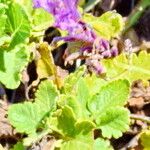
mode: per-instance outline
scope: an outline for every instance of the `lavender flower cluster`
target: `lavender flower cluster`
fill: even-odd
[[[69,34],[65,37],[57,37],[56,36],[55,41],[59,40],[63,40],[69,42],[75,42],[79,41],[84,43],[84,46],[78,51],[85,53],[92,54],[92,56],[96,55],[99,56],[94,58],[90,56],[87,60],[87,65],[88,65],[99,74],[105,71],[104,70],[104,69],[100,63],[100,60],[104,58],[110,58],[116,56],[118,53],[117,47],[113,48],[115,47],[110,48],[110,45],[108,41],[100,38],[96,34],[93,29],[84,22],[82,21],[81,14],[78,12],[77,7],[78,0],[33,0],[34,4],[35,7],[38,8],[42,7],[43,8],[54,16],[55,20],[54,26],[61,29],[62,30],[66,30]]]

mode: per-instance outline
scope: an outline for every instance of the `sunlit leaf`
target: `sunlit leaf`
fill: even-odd
[[[115,80],[117,81],[113,81],[103,86],[98,94],[94,95],[91,99],[88,104],[88,106],[90,110],[95,116],[95,117],[99,117],[97,116],[98,114],[100,115],[108,110],[112,107],[123,106],[127,103],[127,101],[129,94],[129,87],[130,89],[129,82],[126,80]]]
[[[93,122],[88,120],[86,120],[82,121],[76,122],[75,126],[76,128],[76,135],[77,133],[78,137],[82,137],[82,135],[84,139],[84,136],[89,135],[91,132],[96,126]]]
[[[81,150],[91,150],[92,149],[92,145],[88,142],[90,141],[82,141],[79,139],[80,140],[77,139],[75,140],[71,140],[67,142],[64,142],[61,148],[61,150],[78,150],[76,149]]]
[[[56,99],[58,96],[58,92],[56,87],[52,81],[51,81],[45,80],[47,81],[43,81],[39,86],[37,91],[35,95],[36,96],[35,101],[35,103],[39,105],[41,108],[40,110],[44,112],[44,113],[51,112],[55,110],[56,110]]]
[[[7,18],[6,25],[6,32],[9,36],[10,34],[12,38],[10,45],[10,48],[13,48],[18,44],[25,42],[25,40],[29,37],[30,33],[30,28],[31,28],[29,19],[27,15],[22,6],[16,3],[11,3],[8,5],[8,9],[6,11]]]
[[[54,75],[55,70],[56,68],[54,63],[53,60],[50,49],[46,43],[42,43],[42,45],[41,43],[38,49],[37,49],[40,55],[38,59],[36,61],[36,67],[38,76],[41,80],[41,78],[46,78],[51,76]]]
[[[101,138],[97,138],[94,142],[94,146],[93,150],[100,150],[98,149],[107,150],[113,150],[113,149],[110,144],[110,142]]]
[[[52,15],[43,9],[41,8],[34,10],[34,14],[32,15],[33,19],[34,30],[33,28],[33,30],[37,31],[41,30],[45,30],[49,27],[53,25],[54,19]]]
[[[36,31],[43,31],[52,25],[52,24],[54,20],[51,14],[46,11],[45,10],[41,8],[35,9],[33,5],[33,1],[31,0],[25,1],[27,0],[14,0],[15,2],[20,4],[25,10],[32,23],[33,27],[33,29],[31,30]]]
[[[84,77],[84,79],[88,88],[89,90],[90,88],[89,92],[91,96],[96,94],[100,92],[101,87],[105,85],[106,83],[107,85],[107,81],[102,79],[99,77],[98,77],[94,74],[90,75],[88,75]]]
[[[14,104],[11,106],[10,107],[8,111],[8,118],[11,124],[15,127],[18,132],[23,133],[31,134],[35,134],[37,128],[40,122],[44,115],[43,112],[40,111],[40,106],[32,103],[30,102],[26,102],[22,104]]]
[[[150,130],[146,130],[148,131],[144,131],[141,135],[141,138],[140,136],[141,143],[144,148],[143,150],[149,150],[150,148],[150,141],[149,143],[150,139]]]
[[[81,118],[82,116],[82,109],[78,100],[77,101],[75,94],[74,96],[72,95],[67,94],[65,95],[64,93],[62,96],[61,94],[58,101],[58,105],[62,107],[63,106],[67,105],[72,108],[74,113],[75,113],[76,117]]]
[[[14,104],[9,107],[8,114],[8,118],[11,124],[15,127],[18,132],[30,134],[35,134],[38,127],[42,120],[47,114],[51,115],[52,111],[54,111],[56,108],[56,98],[58,95],[57,89],[56,88],[52,83],[52,82],[47,81],[43,81],[39,87],[38,92],[37,90],[35,102],[27,102],[20,104]]]
[[[90,25],[91,25],[93,29],[94,29],[97,34],[98,35],[106,39],[111,39],[109,38],[118,36],[118,34],[122,31],[124,24],[123,20],[120,14],[117,13],[113,11],[109,11],[105,13],[102,16],[98,17],[94,17],[93,15],[89,14],[85,14],[84,16],[84,20]]]
[[[53,76],[55,84],[60,88],[62,85],[62,80],[60,76],[59,76],[57,72],[57,68],[54,62],[53,58],[52,53],[51,54],[52,48],[46,43],[41,43],[38,49],[37,50],[39,53],[39,58],[37,58],[36,62],[35,60],[36,64],[36,68],[38,76],[39,79],[51,77],[49,76]]]
[[[0,35],[1,37],[4,33],[6,21],[7,17],[5,13],[6,9],[6,5],[5,5],[1,3],[0,4],[0,19],[1,17],[0,26]]]
[[[58,129],[62,131],[63,134],[70,137],[74,137],[75,135],[75,125],[76,119],[74,114],[71,108],[67,106],[65,106],[62,110],[61,114],[57,117],[58,121]]]
[[[78,81],[83,75],[85,71],[85,66],[83,66],[79,67],[74,73],[72,73],[67,77],[66,78],[64,82],[64,89],[63,89],[65,93],[71,93],[69,92],[73,91],[74,87],[77,83]]]
[[[80,105],[80,107],[82,111],[82,116],[83,118],[87,118],[89,114],[88,110],[87,109],[87,103],[91,96],[90,97],[89,89],[86,83],[82,77],[81,80],[80,78],[77,84],[76,91],[77,95],[76,99],[77,99]]]
[[[10,150],[25,150],[27,148],[24,147],[22,142],[18,142],[18,143],[14,145],[14,147]]]
[[[127,109],[118,107],[113,107],[115,108],[110,108],[106,111],[99,116],[101,117],[97,117],[96,120],[98,127],[99,128],[103,131],[102,132],[103,137],[111,138],[112,137],[117,138],[121,137],[123,132],[127,131],[129,128],[129,113]]]
[[[107,70],[106,72],[109,79],[118,78],[125,78],[132,82],[133,81],[141,79],[144,81],[146,81],[150,79],[150,67],[149,62],[150,58],[150,54],[149,54],[145,51],[143,51],[138,54],[138,55],[134,53],[130,55],[130,60],[128,60],[126,56],[124,54],[120,55],[117,57],[113,59],[105,60],[102,61],[103,65],[105,66]]]
[[[29,53],[24,46],[20,46],[18,45],[14,50],[8,51],[4,49],[0,49],[0,61],[1,59],[0,68],[0,82],[2,82],[6,87],[10,89],[14,89],[18,87],[20,83],[21,79],[21,73],[27,64],[29,60]]]

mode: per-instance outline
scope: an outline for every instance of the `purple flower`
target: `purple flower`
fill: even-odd
[[[50,13],[55,17],[56,25],[60,25],[61,23],[63,24],[64,22],[67,27],[69,23],[77,22],[80,18],[80,14],[78,12],[76,6],[77,8],[77,2],[79,1],[75,0],[33,0],[34,5],[37,9],[38,8],[42,7],[43,8]]]
[[[63,30],[69,31],[68,32],[68,33],[71,39],[74,38],[77,40],[82,40],[86,42],[94,42],[96,36],[92,29],[85,24],[85,23],[81,21],[81,17],[78,11],[77,10],[77,6],[78,0],[33,0],[34,4],[35,7],[37,8],[41,7],[43,8],[50,13],[55,17],[55,22],[54,26]]]
[[[42,7],[43,8],[54,16],[55,20],[54,26],[61,29],[61,30],[65,30],[68,31],[68,35],[65,37],[57,37],[52,41],[56,42],[60,40],[68,41],[73,42],[79,41],[84,43],[82,47],[81,46],[80,51],[84,53],[84,52],[91,53],[91,55],[95,55],[97,59],[91,59],[91,58],[87,61],[90,65],[94,71],[95,69],[98,74],[104,72],[104,68],[98,63],[102,58],[110,58],[116,56],[118,53],[117,49],[113,47],[114,48],[110,48],[110,45],[108,41],[100,38],[96,34],[90,26],[84,22],[82,21],[81,16],[77,9],[77,6],[78,0],[33,0],[34,4],[35,7],[38,8]]]

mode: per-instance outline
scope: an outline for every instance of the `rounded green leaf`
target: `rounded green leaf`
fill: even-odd
[[[57,122],[58,120],[57,128],[64,134],[62,135],[68,136],[73,138],[74,137],[76,133],[74,132],[76,132],[75,129],[75,124],[76,120],[75,115],[71,107],[67,106],[63,107],[61,112],[59,116],[57,118]]]
[[[18,46],[13,49],[14,50],[8,51],[4,49],[0,49],[0,61],[1,59],[0,68],[0,82],[4,84],[7,88],[12,89],[14,89],[18,87],[20,83],[21,79],[21,73],[27,64],[28,64],[29,60],[29,55],[30,57],[29,51],[23,46],[19,46],[18,44]]]
[[[111,138],[112,137],[117,138],[121,137],[123,132],[127,131],[129,127],[129,111],[126,109],[122,107],[113,107],[111,108],[110,108],[106,111],[99,116],[101,117],[96,118],[96,121],[98,128],[102,130],[102,133],[103,137]]]
[[[67,105],[73,109],[73,113],[74,112],[76,117],[81,118],[82,116],[82,110],[80,104],[76,98],[75,96],[67,94],[68,95],[62,94],[59,96],[58,104],[61,108],[62,107],[66,105]]]
[[[8,114],[8,118],[11,124],[15,127],[17,131],[21,133],[33,134],[37,131],[36,130],[44,115],[40,110],[40,106],[37,105],[30,102],[26,102],[22,104],[14,104],[9,107]]]
[[[76,128],[76,133],[79,137],[79,134],[82,136],[88,135],[96,126],[92,121],[84,120],[82,121],[76,122],[75,126]]]
[[[102,113],[103,113],[108,109],[111,107],[122,106],[126,104],[128,99],[129,94],[129,90],[130,86],[128,80],[117,80],[109,83],[102,87],[98,94],[94,95],[88,103],[89,110],[93,113],[95,117],[96,117]]]
[[[56,109],[56,98],[57,98],[59,93],[56,86],[52,81],[44,80],[46,81],[41,82],[41,84],[39,86],[37,92],[36,90],[35,98],[36,96],[35,101],[35,103],[39,105],[41,107],[41,111],[43,111],[45,113],[51,112]]]

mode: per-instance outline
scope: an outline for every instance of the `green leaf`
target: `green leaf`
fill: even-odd
[[[66,105],[66,106],[63,107],[60,113],[57,117],[57,127],[60,132],[64,137],[64,142],[61,147],[61,150],[69,150],[69,149],[73,150],[77,148],[89,150],[91,150],[93,145],[92,140],[93,142],[92,135],[92,130],[94,129],[95,125],[94,123],[87,120],[81,121],[77,121],[73,112],[72,108]]]
[[[69,91],[72,93],[71,96],[69,92],[66,93],[68,94],[65,94],[61,95],[61,96],[58,103],[59,103],[60,106],[68,105],[69,106],[72,108],[75,114],[78,119],[85,119],[89,118],[89,113],[87,109],[87,103],[89,98],[90,100],[89,90],[85,81],[84,78],[80,77],[76,83],[72,85],[68,85],[70,86],[74,86],[72,90],[73,91]]]
[[[36,130],[44,115],[40,110],[42,108],[38,105],[34,104],[30,102],[26,102],[22,104],[14,104],[9,107],[8,114],[8,118],[11,124],[15,127],[18,132],[23,133],[31,134],[35,134]]]
[[[32,134],[32,135],[36,133],[36,129],[37,130],[39,125],[46,115],[46,114],[50,113],[51,116],[52,110],[53,112],[56,108],[56,98],[58,95],[57,89],[56,88],[52,82],[48,81],[43,81],[40,85],[38,90],[37,91],[35,101],[34,103],[28,102],[26,102],[22,104],[14,104],[9,107],[8,114],[8,118],[11,124],[15,127],[17,131],[23,133]]]
[[[92,134],[89,133],[89,134],[80,135],[75,137],[75,138],[64,141],[64,143],[62,143],[62,145],[60,149],[63,150],[78,150],[76,149],[83,150],[93,150],[94,138],[93,140]],[[82,127],[85,126],[81,123],[82,124],[80,129],[82,128],[83,132],[84,130]],[[89,129],[91,130],[90,127]]]
[[[64,82],[64,90],[63,88],[64,93],[69,93],[69,95],[71,91],[72,93],[74,90],[75,87],[76,89],[76,85],[78,81],[83,75],[85,71],[85,66],[83,66],[79,67],[74,73],[72,73],[68,76],[67,77]]]
[[[12,48],[13,48],[18,44],[25,42],[25,40],[29,37],[30,33],[30,22],[26,13],[22,7],[22,6],[14,2],[8,5],[8,9],[6,11],[7,18],[6,27],[6,33],[9,35],[11,35],[12,39],[9,47]]]
[[[92,150],[92,145],[88,142],[90,141],[86,141],[86,137],[85,139],[81,141],[80,139],[71,140],[67,142],[64,142],[61,148],[59,149],[62,150],[78,150],[76,149],[81,150]]]
[[[99,149],[104,150],[113,150],[111,146],[110,145],[109,141],[105,141],[105,140],[99,138],[95,140],[94,141],[91,137],[87,136],[84,136],[84,139],[79,139],[81,138],[74,139],[67,142],[64,142],[62,145],[61,150],[78,150],[76,149],[81,150],[101,150]]]
[[[35,97],[35,103],[40,106],[40,110],[44,112],[42,113],[47,113],[47,112],[51,113],[52,111],[56,110],[56,99],[58,96],[58,91],[56,87],[52,81],[50,81],[46,80],[42,82],[39,86],[37,91],[35,95],[36,99]]]
[[[36,31],[37,30],[44,30],[51,26],[53,24],[54,20],[53,16],[49,13],[43,9],[41,8],[34,10],[34,14],[32,15],[33,19],[33,21],[34,29],[32,29]]]
[[[85,83],[86,81],[86,86],[88,87],[89,91],[89,95],[92,96],[100,92],[101,87],[105,85],[106,83],[107,85],[107,81],[102,79],[99,77],[98,77],[94,74],[90,75],[88,75],[84,77]]]
[[[90,95],[89,94],[89,90],[85,81],[84,82],[84,78],[80,78],[80,79],[77,84],[77,92],[76,90],[77,94],[77,99],[80,101],[81,105],[85,107],[86,106],[86,102],[88,101]]]
[[[29,60],[29,53],[24,46],[17,46],[14,50],[8,51],[4,49],[0,49],[0,61],[1,59],[0,68],[0,82],[3,83],[6,87],[10,89],[14,89],[18,87],[20,83],[21,77],[21,73],[27,64]]]
[[[82,77],[78,82],[77,84],[76,91],[77,97],[76,98],[79,104],[82,111],[82,118],[87,118],[89,115],[89,113],[87,109],[87,103],[90,98],[90,95],[89,90],[86,83]]]
[[[6,21],[7,17],[5,13],[6,5],[5,5],[1,3],[0,4],[0,19],[1,17],[0,26],[0,35],[1,37],[4,33]]]
[[[90,94],[89,87],[88,87],[86,82],[83,77],[83,75],[85,71],[85,67],[83,66],[79,68],[77,68],[79,69],[75,72],[69,75],[65,80],[63,90],[64,95],[67,95],[62,97],[59,103],[62,104],[69,104],[69,106],[73,108],[73,110],[75,113],[77,118],[80,119],[87,118],[89,115],[89,113],[87,109],[87,103],[89,98],[90,100]],[[68,98],[69,100],[70,98],[69,102],[70,103],[66,102]],[[71,98],[70,96],[71,94]],[[65,99],[66,97],[66,101]]]
[[[76,134],[79,136],[77,137],[83,136],[84,137],[90,133],[91,133],[91,131],[97,126],[91,121],[86,120],[82,121],[76,122],[75,126],[76,128]]]
[[[148,131],[145,131],[142,133],[140,138],[141,142],[141,143],[144,148],[143,150],[150,150],[150,141],[149,143],[150,139],[150,130],[146,130]]]
[[[0,37],[0,46],[3,46],[6,42],[6,44],[9,43],[10,43],[11,39],[11,37],[7,35],[2,35],[4,36]]]
[[[94,95],[91,99],[88,104],[89,110],[93,113],[96,118],[98,114],[99,115],[104,112],[111,107],[122,106],[126,104],[129,94],[129,90],[130,86],[128,81],[126,80],[115,80],[117,81],[113,81],[102,87],[99,93],[99,94]]]
[[[101,138],[97,138],[94,142],[94,146],[93,150],[101,150],[99,149],[104,150],[113,150],[113,149],[110,144],[110,142]]]
[[[110,137],[118,138],[122,136],[122,132],[124,132],[128,130],[129,126],[129,114],[128,110],[122,107],[123,108],[119,107],[112,107],[114,108],[110,108],[106,111],[99,116],[101,117],[96,118],[96,120],[98,127],[99,128],[103,131],[102,132],[103,137],[112,138]]]
[[[23,0],[13,0],[13,2],[20,4],[24,9],[30,18],[32,14],[34,9],[33,2],[32,0],[27,0],[29,1]]]
[[[20,4],[25,10],[27,14],[30,19],[31,21],[32,19],[33,31],[40,31],[44,30],[43,31],[49,27],[54,21],[53,16],[49,13],[43,9],[41,8],[35,9],[33,5],[33,1],[31,0],[25,1],[27,0],[14,0],[15,2]]]
[[[90,14],[85,14],[84,17],[84,21],[91,25],[93,29],[94,29],[97,34],[98,35],[104,38],[109,40],[110,38],[115,37],[122,31],[124,24],[123,19],[120,14],[119,14],[114,11],[109,11],[103,14],[103,15],[99,17],[95,17]]]
[[[82,116],[82,110],[80,106],[80,104],[77,99],[75,95],[70,95],[68,94],[64,95],[66,94],[61,94],[58,101],[58,105],[61,107],[66,106],[67,105],[73,109],[73,113],[74,112],[76,117],[81,118]]]
[[[61,112],[59,116],[57,118],[58,123],[57,127],[61,132],[62,130],[62,134],[66,136],[73,137],[75,136],[75,124],[76,120],[75,115],[73,111],[69,106],[64,106],[66,107],[63,107]]]
[[[14,147],[10,150],[26,150],[26,148],[24,147],[22,142],[18,142],[18,143],[14,145]]]
[[[149,55],[146,51],[142,51],[137,55],[134,53],[131,54],[129,62],[128,60],[124,54],[120,55],[117,57],[113,59],[106,60],[102,60],[102,62],[105,67],[107,71],[106,72],[107,77],[111,79],[116,78],[125,78],[129,80],[130,82],[141,79],[144,81],[146,81],[150,79],[150,67],[149,63],[150,57],[150,53]]]

